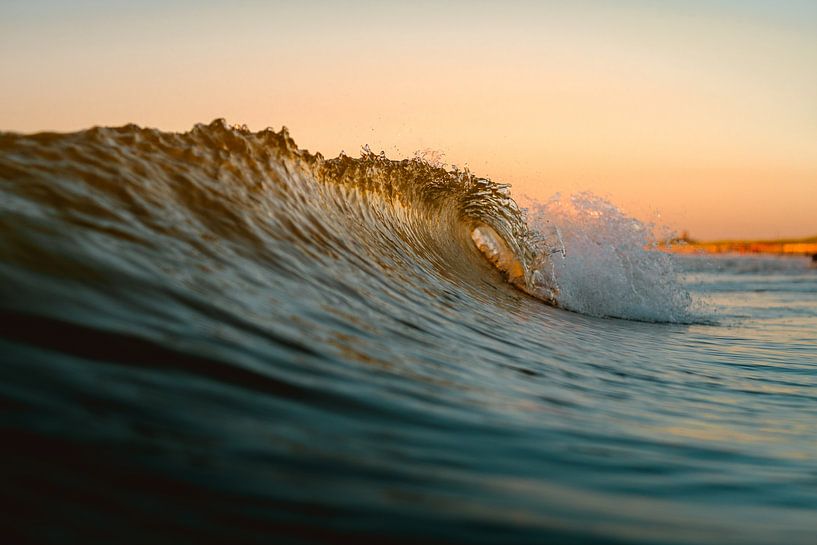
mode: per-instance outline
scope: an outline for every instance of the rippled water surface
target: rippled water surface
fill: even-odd
[[[813,543],[817,530],[817,269],[808,258],[746,257],[675,257],[650,249],[649,229],[591,194],[518,208],[505,187],[457,170],[447,171],[417,159],[397,162],[372,154],[327,160],[298,149],[285,132],[252,133],[217,122],[177,135],[132,126],[62,135],[0,135],[0,421],[7,533],[15,542],[462,543]]]

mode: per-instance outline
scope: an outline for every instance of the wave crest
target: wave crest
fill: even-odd
[[[365,149],[358,159],[344,155],[331,159],[298,148],[286,129],[255,132],[217,120],[207,125],[199,124],[187,133],[169,133],[130,125],[114,128],[95,128],[71,134],[0,134],[0,176],[7,198],[5,208],[22,222],[36,223],[46,216],[60,219],[60,224],[93,231],[153,250],[153,260],[170,259],[156,248],[164,244],[186,254],[207,256],[212,261],[197,266],[213,268],[228,255],[237,255],[258,265],[281,267],[297,252],[299,259],[323,261],[346,259],[376,276],[403,266],[466,283],[478,272],[469,256],[478,250],[504,274],[511,284],[551,304],[587,314],[659,321],[686,321],[690,298],[675,280],[669,257],[649,250],[648,229],[603,200],[584,194],[567,201],[532,202],[526,215],[511,196],[509,187],[455,168],[448,170],[421,157],[394,161]],[[55,223],[40,228],[62,229]]]

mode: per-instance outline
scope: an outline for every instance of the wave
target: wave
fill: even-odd
[[[237,276],[269,275],[299,279],[307,285],[332,286],[339,284],[332,265],[341,260],[367,276],[369,281],[394,290],[396,283],[419,290],[418,275],[466,287],[485,303],[484,282],[492,282],[485,257],[508,283],[550,305],[590,315],[665,322],[691,321],[690,297],[677,280],[671,257],[651,248],[651,228],[625,215],[609,202],[587,194],[542,203],[530,200],[522,210],[511,196],[509,187],[455,168],[447,169],[419,158],[392,160],[365,148],[358,159],[344,155],[331,159],[299,149],[286,129],[255,132],[217,120],[184,133],[169,133],[131,125],[115,128],[95,128],[71,134],[0,134],[0,179],[3,195],[4,255],[34,271],[49,275],[58,269],[64,281],[121,283],[127,278],[162,284],[183,283],[190,267],[218,273],[228,268]]]
[[[70,134],[0,134],[0,388],[7,466],[15,469],[10,485],[23,542],[52,541],[54,527],[76,542],[91,542],[103,532],[133,542],[168,542],[178,536],[229,542],[362,542],[539,543],[629,542],[651,527],[647,540],[717,543],[727,533],[763,543],[785,534],[788,542],[810,542],[815,518],[791,506],[816,504],[808,481],[814,457],[807,414],[792,424],[791,408],[809,403],[811,385],[802,381],[813,359],[814,277],[806,262],[782,265],[740,261],[721,272],[723,258],[676,257],[655,250],[651,226],[635,220],[602,198],[587,193],[541,201],[512,197],[508,186],[418,158],[396,161],[371,152],[328,159],[298,148],[285,130],[253,132],[218,121],[180,134],[136,127],[96,128]],[[639,322],[700,322],[685,285],[698,297],[712,296],[727,327],[690,327]],[[768,468],[792,476],[798,482],[770,483]],[[34,523],[56,513],[65,515],[48,528]],[[725,496],[739,500],[730,510],[717,509]],[[769,427],[757,431],[758,414]]]

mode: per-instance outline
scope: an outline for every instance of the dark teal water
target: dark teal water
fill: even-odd
[[[507,189],[464,172],[448,172],[419,161],[393,162],[372,154],[328,160],[299,151],[285,133],[251,133],[216,123],[180,135],[128,126],[63,135],[0,135],[0,433],[4,507],[0,519],[8,543],[813,543],[817,530],[817,270],[807,258],[743,257],[673,257],[648,249],[646,228],[593,195],[531,206],[526,217],[508,197]],[[495,236],[504,274],[486,260],[471,238],[479,225]]]

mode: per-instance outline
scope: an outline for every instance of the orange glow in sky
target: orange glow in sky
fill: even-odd
[[[805,1],[680,1],[448,3],[328,2],[79,2],[5,1],[0,10],[0,131],[69,130],[130,123],[181,131],[218,117],[256,129],[286,125],[300,146],[332,157],[342,150],[354,154],[364,143],[397,159],[428,148],[445,153],[445,161],[512,185],[514,192],[544,199],[557,192],[594,191],[640,217],[689,231],[696,239],[794,237],[817,234],[817,3]]]

